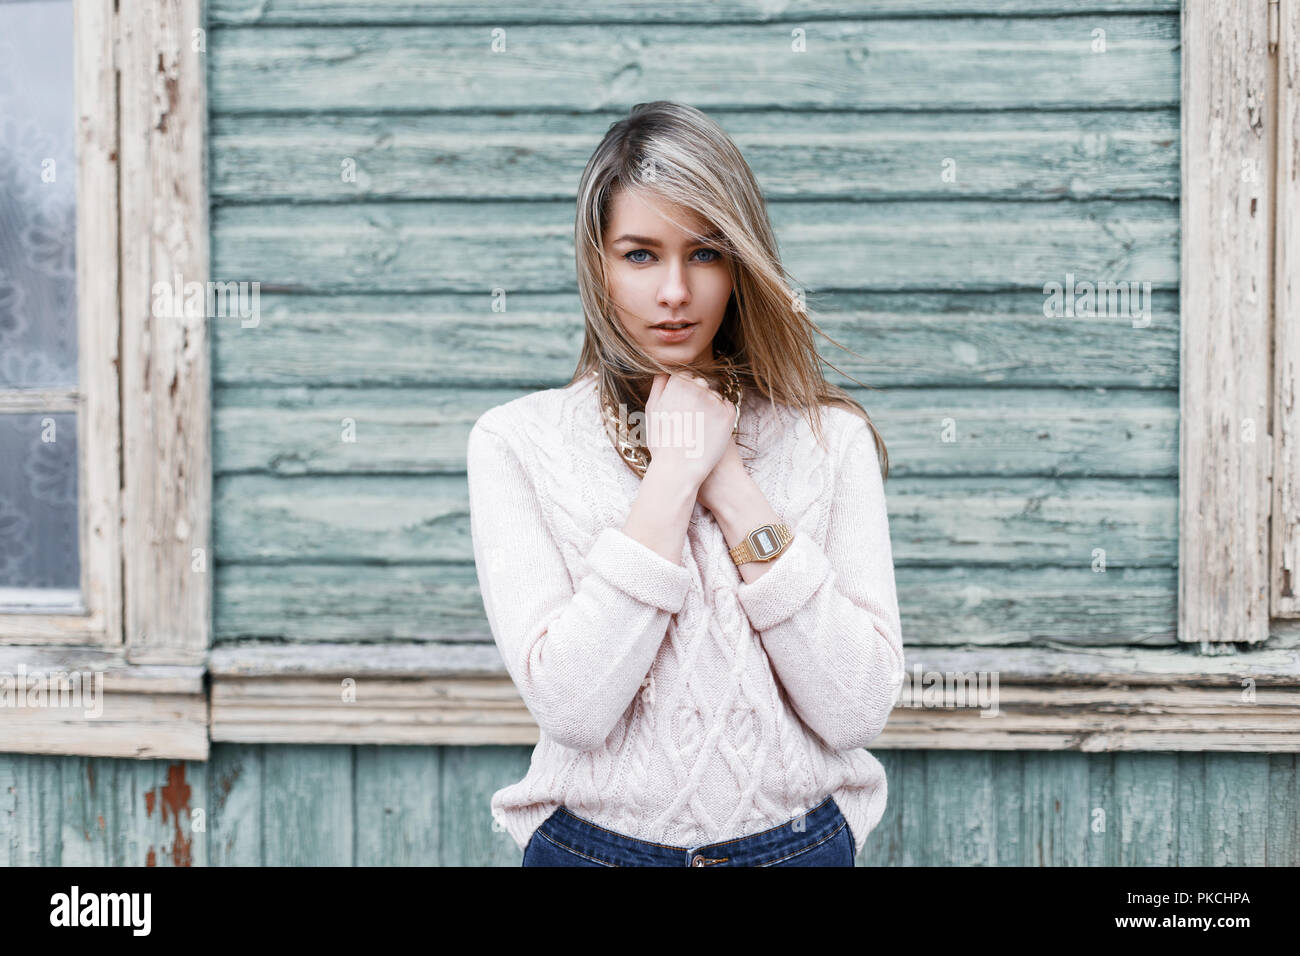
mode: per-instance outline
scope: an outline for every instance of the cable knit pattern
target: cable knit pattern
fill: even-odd
[[[483,412],[468,436],[467,467],[473,548],[485,612],[507,670],[541,731],[527,775],[491,796],[492,815],[524,849],[534,830],[560,805],[609,829],[648,841],[691,847],[759,832],[809,810],[829,793],[843,810],[859,852],[884,812],[887,790],[883,766],[864,748],[883,728],[902,687],[904,660],[884,493],[874,441],[864,420],[840,408],[823,409],[827,448],[820,445],[799,411],[745,393],[741,419],[742,459],[775,510],[796,534],[790,546],[759,579],[744,583],[712,514],[695,505],[679,564],[621,532],[641,482],[616,453],[602,426],[594,374],[569,386],[535,392]]]

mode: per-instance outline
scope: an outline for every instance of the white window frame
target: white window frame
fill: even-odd
[[[120,0],[75,0],[73,40],[76,96],[78,385],[75,389],[8,392],[0,399],[5,410],[77,412],[82,606],[64,613],[0,611],[0,671],[14,676],[81,672],[93,680],[102,672],[102,713],[88,718],[84,708],[17,706],[0,708],[0,745],[5,751],[206,760],[209,750],[204,669],[211,628],[209,375],[206,318],[178,319],[151,314],[153,281],[208,281],[205,65],[200,48],[200,0]]]
[[[1274,279],[1274,398],[1273,461],[1271,614],[1277,618],[1300,619],[1300,212],[1277,217]],[[1279,58],[1277,88],[1276,209],[1300,211],[1300,162],[1295,145],[1300,139],[1300,1],[1288,0],[1285,5],[1272,4],[1270,42],[1275,40]]]

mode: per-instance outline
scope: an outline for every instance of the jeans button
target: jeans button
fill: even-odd
[[[693,857],[691,865],[694,866],[701,866],[705,865],[704,858],[698,854]]]

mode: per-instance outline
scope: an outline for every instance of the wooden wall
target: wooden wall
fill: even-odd
[[[802,285],[820,294],[829,334],[866,356],[865,362],[825,346],[827,360],[882,392],[856,391],[887,439],[893,468],[887,491],[906,644],[1174,644],[1177,552],[1179,0],[908,0],[794,5],[770,20],[765,2],[476,4],[390,0],[211,0],[208,12],[213,278],[262,282],[260,325],[213,321],[215,641],[488,640],[471,564],[464,478],[465,436],[480,411],[527,391],[562,384],[572,372],[581,330],[572,259],[573,198],[581,168],[605,128],[637,101],[677,97],[707,110],[735,137],[765,187],[784,256]],[[0,755],[0,863],[518,865],[518,848],[490,823],[488,796],[526,771],[529,747],[214,746],[209,764]],[[1296,754],[878,751],[889,775],[890,802],[860,864],[1298,865]],[[1152,283],[1152,319],[1044,317],[1043,285],[1066,276]],[[356,421],[356,443],[342,441],[343,418]],[[791,52],[794,30],[804,30],[808,52]],[[493,311],[493,289],[505,290],[507,311]]]
[[[473,572],[463,465],[467,432],[481,410],[531,390],[563,384],[574,369],[582,329],[572,254],[574,195],[583,165],[606,128],[637,101],[679,97],[711,113],[737,141],[763,184],[787,265],[825,313],[827,333],[866,359],[823,345],[825,358],[871,389],[829,372],[863,401],[888,442],[892,471],[886,487],[906,644],[1175,644],[1177,543],[1179,16],[1177,0],[1133,4],[996,0],[796,5],[769,22],[762,3],[475,5],[214,0],[209,34],[213,278],[263,283],[259,326],[214,320],[215,640],[489,640]],[[1151,283],[1153,311],[1145,328],[1123,316],[1045,317],[1043,285],[1067,277]],[[355,421],[356,442],[342,441],[345,420]],[[997,16],[938,16],[955,8]],[[494,289],[504,290],[506,311],[494,311]]]
[[[529,747],[373,747],[216,744],[208,764],[0,754],[0,865],[415,865],[518,866],[522,855],[508,834],[494,830],[486,801],[498,786],[526,772]],[[1300,866],[1298,754],[1001,752],[879,750],[891,788],[886,813],[859,856],[858,865],[1183,866]]]

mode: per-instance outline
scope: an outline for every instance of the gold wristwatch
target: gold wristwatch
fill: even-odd
[[[785,551],[793,538],[793,532],[785,523],[763,525],[750,532],[741,543],[728,550],[736,566],[752,561],[770,561]]]

